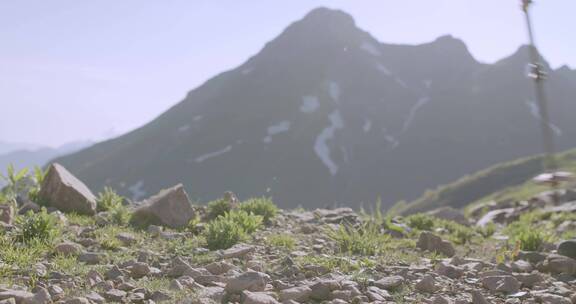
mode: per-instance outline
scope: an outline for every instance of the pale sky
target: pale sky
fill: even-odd
[[[266,42],[277,36],[288,24],[301,18],[310,10],[319,6],[343,9],[354,16],[358,25],[382,42],[416,44],[431,41],[444,34],[450,34],[465,41],[478,61],[491,63],[514,52],[526,39],[523,17],[519,8],[520,0],[225,0],[0,0],[0,141],[28,142],[54,146],[75,140],[100,139],[128,131],[146,123],[183,98],[185,94],[219,72],[236,67],[260,50]],[[554,68],[566,64],[576,69],[576,0],[536,0],[533,9],[537,41],[541,50]]]

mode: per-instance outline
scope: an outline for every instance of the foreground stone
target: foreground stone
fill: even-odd
[[[440,253],[448,257],[451,257],[455,255],[455,250],[453,246],[449,241],[443,240],[439,237],[429,232],[422,232],[419,237],[419,239],[417,243],[417,247],[423,250],[427,250],[433,252]]]
[[[225,290],[231,293],[240,292],[245,290],[252,291],[264,291],[268,282],[270,281],[270,277],[264,273],[253,271],[248,271],[236,277],[230,279],[226,285]]]
[[[143,203],[144,205],[136,209],[133,214],[131,220],[132,224],[142,227],[147,227],[151,225],[167,226],[173,228],[180,228],[186,226],[194,216],[195,214],[188,196],[184,189],[182,183],[171,188],[162,190],[156,195],[151,197]]]
[[[21,303],[25,303],[25,301],[33,298],[34,294],[31,293],[26,291],[16,290],[8,290],[0,292],[0,300],[6,300],[11,299],[11,298],[15,300],[15,303],[19,304]]]
[[[572,258],[572,259],[576,259],[576,239],[574,239],[570,240],[564,241],[560,243],[557,250],[558,254]]]
[[[54,207],[63,212],[76,213],[86,215],[94,215],[96,212],[96,198],[89,188],[61,165],[55,163],[51,165],[43,182],[39,194],[40,200],[46,203],[50,206]]]

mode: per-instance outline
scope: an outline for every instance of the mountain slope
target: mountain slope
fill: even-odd
[[[290,26],[259,53],[237,68],[220,74],[189,93],[185,99],[148,124],[130,133],[57,160],[95,189],[110,185],[137,200],[179,182],[184,183],[192,198],[204,201],[216,198],[229,189],[242,197],[270,195],[284,208],[299,206],[314,207],[337,204],[373,203],[379,196],[386,204],[402,199],[413,199],[425,189],[447,182],[495,163],[537,153],[540,147],[537,119],[531,111],[532,85],[523,75],[527,54],[525,48],[493,65],[479,63],[471,56],[463,42],[450,36],[441,37],[432,42],[415,46],[382,44],[356,26],[352,17],[340,11],[317,9]],[[576,96],[576,78],[569,72],[551,72],[549,84],[554,102],[553,118],[560,129],[559,142],[561,147],[576,146],[576,122],[570,116],[576,109],[571,97]]]
[[[491,167],[470,175],[461,178],[451,183],[441,186],[434,190],[428,191],[421,197],[403,206],[398,206],[400,212],[406,214],[423,212],[442,207],[464,208],[481,201],[510,199],[515,200],[524,200],[550,188],[535,184],[531,179],[541,173],[543,157],[539,156],[533,156],[495,165]],[[576,172],[576,148],[559,154],[557,160],[559,169],[571,172]]]
[[[80,141],[66,144],[56,148],[42,147],[35,147],[31,145],[27,145],[31,148],[22,148],[10,151],[4,154],[0,154],[0,170],[4,170],[7,166],[11,164],[18,168],[31,168],[35,166],[44,166],[49,161],[54,158],[78,151],[91,145],[94,143],[87,141]]]

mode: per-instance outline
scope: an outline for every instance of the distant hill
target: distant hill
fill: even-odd
[[[401,213],[408,214],[428,211],[442,207],[464,208],[481,201],[513,199],[518,200],[526,199],[549,188],[533,183],[531,179],[541,173],[543,157],[535,156],[499,164],[473,174],[461,178],[449,184],[441,186],[434,190],[427,191],[423,196],[403,206],[397,206]],[[561,170],[566,170],[570,172],[576,172],[576,149],[559,154],[558,163]]]
[[[0,141],[0,155],[6,154],[12,152],[20,150],[31,150],[38,149],[42,147],[41,145],[31,144],[31,143],[9,142],[4,142]]]
[[[31,168],[35,166],[43,166],[50,160],[56,157],[72,153],[87,147],[93,144],[93,142],[85,141],[79,141],[66,144],[56,148],[40,147],[36,145],[31,145],[18,146],[22,148],[5,153],[0,153],[0,172],[4,172],[5,168],[10,164],[13,164],[16,168],[21,169],[26,167]]]
[[[341,11],[319,8],[291,25],[257,54],[236,68],[218,75],[192,91],[179,103],[149,123],[129,133],[55,160],[61,163],[97,191],[108,185],[135,199],[140,199],[161,189],[182,182],[193,199],[205,201],[217,198],[226,190],[235,191],[240,198],[264,195],[273,197],[282,208],[301,206],[311,208],[339,204],[351,206],[374,203],[380,197],[387,207],[401,199],[412,200],[428,189],[497,163],[540,153],[539,116],[534,104],[532,84],[525,76],[528,53],[525,47],[493,64],[478,63],[462,41],[448,35],[421,45],[384,45],[356,26],[352,17]],[[550,71],[547,86],[553,105],[552,114],[559,147],[565,149],[576,147],[576,101],[576,71],[565,67]]]

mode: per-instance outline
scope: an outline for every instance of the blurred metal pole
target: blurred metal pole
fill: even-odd
[[[544,86],[544,81],[546,77],[546,74],[543,69],[539,52],[535,45],[535,41],[529,9],[532,2],[532,0],[522,0],[522,7],[525,17],[529,38],[530,62],[531,60],[529,77],[534,80],[535,88],[535,95],[540,115],[541,127],[545,155],[544,170],[552,174],[557,169],[554,157],[555,152],[554,141],[554,133],[551,126],[549,114],[547,106],[547,101]]]

